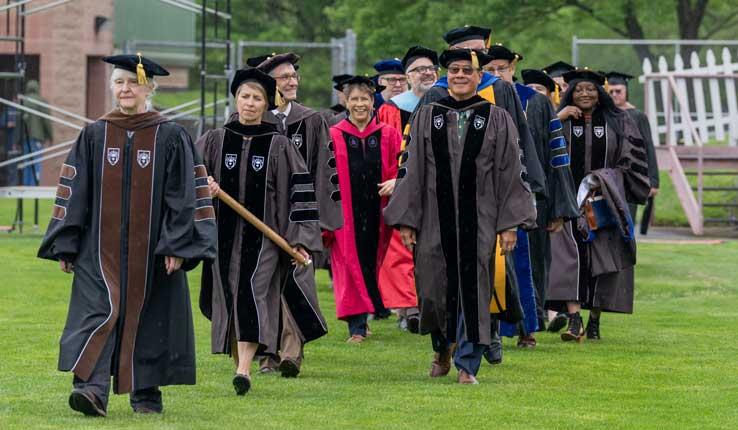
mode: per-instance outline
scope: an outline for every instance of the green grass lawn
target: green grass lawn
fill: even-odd
[[[55,371],[59,336],[63,327],[72,277],[59,271],[56,263],[35,259],[40,234],[0,235],[0,429],[136,429],[249,428],[272,429],[457,429],[470,428],[519,429],[729,429],[738,427],[738,346],[735,335],[738,324],[738,241],[713,246],[641,244],[637,277],[636,313],[630,316],[605,314],[602,323],[603,341],[564,345],[554,334],[540,334],[536,350],[517,350],[512,340],[505,340],[505,362],[496,368],[483,363],[478,386],[455,385],[455,373],[444,379],[426,377],[432,355],[429,338],[399,332],[393,320],[372,323],[373,336],[362,345],[346,345],[347,327],[335,319],[333,300],[324,272],[318,274],[322,307],[330,326],[329,335],[307,346],[303,373],[295,381],[273,376],[254,376],[252,392],[244,397],[236,397],[230,384],[234,369],[229,357],[209,354],[209,323],[193,305],[197,343],[198,385],[164,388],[165,413],[157,416],[133,416],[126,396],[112,396],[107,419],[88,419],[68,409],[67,402],[72,376]],[[12,204],[0,204],[0,225],[12,218]],[[197,298],[199,269],[190,275],[192,297]],[[41,206],[45,221],[49,214],[48,205]]]

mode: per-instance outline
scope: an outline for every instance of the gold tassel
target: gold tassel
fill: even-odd
[[[142,56],[140,52],[136,54],[139,56],[139,61],[136,67],[136,69],[137,81],[139,85],[147,85],[148,83],[144,67],[142,63]]]
[[[275,105],[280,108],[286,105],[286,102],[281,93],[279,90],[276,90],[275,95]]]
[[[481,69],[480,68],[480,67],[477,55],[475,51],[471,50],[471,59],[472,67],[477,70]]]
[[[609,84],[607,78],[605,78],[604,84],[604,88],[605,92],[609,94]]]
[[[557,84],[555,84],[555,88],[554,92],[553,101],[556,106],[559,106],[561,102],[560,97],[560,92],[559,85]]]
[[[487,38],[485,42],[485,48],[488,50],[491,46],[491,36]]]

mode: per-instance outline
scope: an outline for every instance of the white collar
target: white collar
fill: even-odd
[[[285,115],[285,117],[289,116],[292,107],[292,103],[290,102],[284,112],[281,112],[281,113]],[[271,111],[275,116],[279,114],[280,112],[278,109],[274,109]]]

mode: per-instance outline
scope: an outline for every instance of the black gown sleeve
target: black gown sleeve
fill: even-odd
[[[548,99],[544,95],[536,94],[528,101],[527,112],[527,118],[543,169],[546,173],[547,194],[545,219],[546,223],[558,218],[569,219],[577,218],[579,214],[576,198],[576,190],[570,168],[570,159],[562,129],[562,125]]]
[[[83,234],[90,222],[90,214],[94,182],[93,173],[93,157],[94,139],[93,124],[82,130],[72,147],[61,169],[51,220],[38,252],[38,257],[53,260],[63,260],[73,262],[80,251],[80,242]]]
[[[197,152],[188,134],[180,126],[176,127],[167,143],[167,154],[163,201],[163,217],[159,238],[155,251],[155,255],[180,257],[186,260],[182,268],[189,269],[194,268],[200,260],[214,260],[217,253],[217,230],[212,202],[207,184],[207,175],[201,157]]]
[[[493,85],[495,100],[495,105],[506,110],[510,115],[514,124],[518,131],[519,139],[518,143],[522,153],[522,161],[524,169],[524,178],[529,185],[533,193],[546,196],[546,186],[545,175],[541,165],[525,115],[519,98],[513,87],[510,83],[501,80],[497,80]]]
[[[642,112],[640,110],[634,109],[634,118],[644,142],[647,158],[650,183],[651,188],[659,188],[660,182],[658,164],[649,121],[647,116]]]

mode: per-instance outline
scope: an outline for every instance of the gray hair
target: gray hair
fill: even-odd
[[[148,81],[147,86],[149,90],[146,99],[146,103],[145,105],[146,111],[150,111],[153,109],[152,100],[158,88],[158,84],[153,77],[147,77]],[[110,79],[110,87],[111,93],[114,89],[115,81],[120,78],[134,76],[135,78],[136,74],[135,73],[127,70],[118,68],[114,68],[111,74]]]

